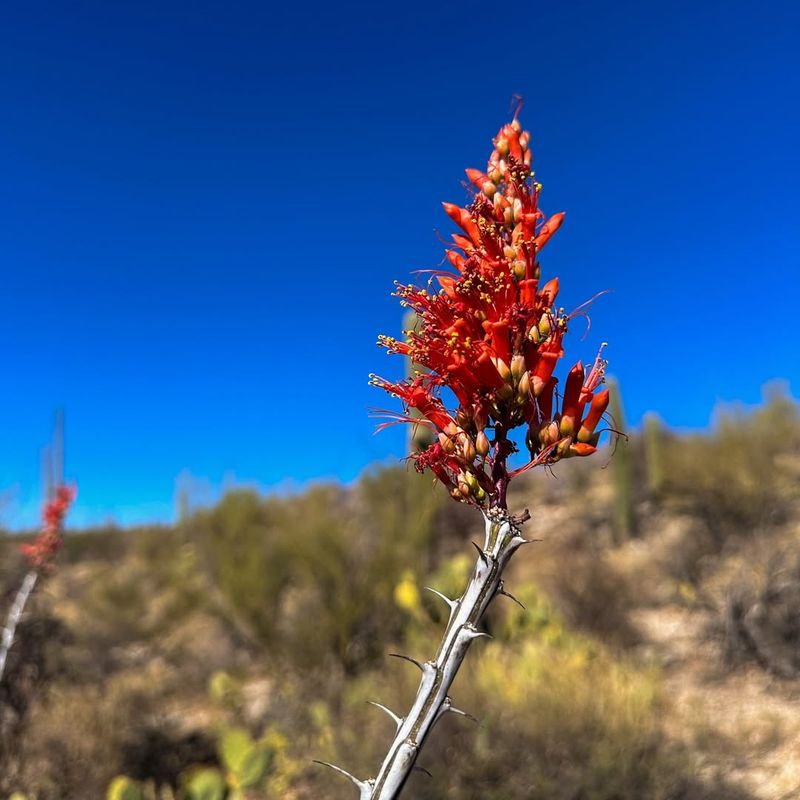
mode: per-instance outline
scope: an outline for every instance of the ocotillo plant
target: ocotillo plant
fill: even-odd
[[[460,598],[450,599],[433,590],[450,608],[449,620],[436,656],[424,664],[404,656],[422,671],[419,688],[411,709],[402,717],[376,703],[396,722],[397,730],[375,778],[360,780],[335,766],[355,784],[363,800],[391,800],[399,795],[435,722],[447,713],[458,713],[449,696],[450,687],[472,641],[486,635],[478,628],[485,611],[497,594],[507,594],[501,576],[514,552],[526,541],[521,532],[529,513],[511,514],[506,506],[509,481],[534,466],[549,466],[563,458],[591,455],[597,448],[600,421],[608,404],[608,392],[595,392],[604,379],[605,362],[598,356],[588,373],[580,361],[570,369],[563,392],[557,390],[556,367],[563,355],[562,341],[572,317],[584,309],[568,314],[556,306],[558,279],[541,284],[538,254],[564,221],[563,212],[546,219],[539,207],[540,184],[533,179],[529,132],[522,131],[516,117],[497,134],[486,172],[470,168],[466,173],[476,191],[466,209],[445,202],[446,213],[460,229],[446,255],[454,271],[434,273],[428,289],[399,284],[396,295],[417,315],[420,324],[402,340],[380,336],[379,345],[427,369],[396,383],[373,375],[370,382],[404,401],[404,413],[390,415],[390,421],[425,425],[436,437],[426,449],[409,455],[418,471],[430,470],[457,501],[472,505],[483,514],[486,534],[468,584]],[[524,444],[512,438],[514,429],[525,429]],[[512,457],[524,447],[526,455],[514,466]],[[453,397],[458,406],[448,409],[444,399]]]
[[[52,568],[53,560],[63,543],[62,534],[63,520],[76,494],[74,488],[62,485],[56,489],[54,497],[45,504],[42,515],[42,528],[33,542],[22,545],[20,549],[27,560],[30,568],[25,576],[12,604],[0,639],[0,682],[3,678],[8,654],[15,637],[16,629],[27,602],[39,578],[48,574]]]

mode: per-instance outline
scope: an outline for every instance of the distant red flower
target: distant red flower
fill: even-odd
[[[75,500],[76,492],[74,487],[61,485],[57,489],[54,498],[45,504],[42,514],[42,529],[32,543],[21,545],[20,550],[28,560],[32,568],[41,571],[46,571],[50,566],[54,557],[63,544],[62,529],[63,521],[71,504]]]
[[[445,253],[455,272],[437,272],[438,291],[401,284],[396,293],[420,320],[415,330],[405,331],[405,342],[381,335],[378,344],[424,368],[405,381],[392,382],[373,375],[370,382],[402,400],[406,411],[395,420],[428,426],[438,437],[428,448],[412,455],[418,470],[430,469],[456,499],[484,506],[505,506],[509,479],[535,465],[549,465],[565,457],[590,455],[597,449],[597,427],[608,405],[608,391],[594,393],[604,378],[605,363],[599,354],[587,376],[580,361],[570,370],[563,393],[558,392],[554,371],[563,354],[562,341],[571,317],[555,306],[559,285],[556,277],[541,285],[538,254],[563,223],[563,212],[547,218],[538,207],[541,185],[533,180],[529,132],[522,131],[516,117],[499,131],[485,172],[469,168],[466,175],[475,188],[473,201],[465,209],[445,202],[444,210],[462,231],[453,235],[454,246]],[[518,448],[508,436],[510,430],[527,425],[528,463],[510,471],[506,461]],[[441,389],[449,389],[458,404],[453,411],[445,407]],[[422,417],[409,416],[414,408]]]

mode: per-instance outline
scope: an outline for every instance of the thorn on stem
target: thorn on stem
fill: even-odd
[[[506,590],[503,581],[500,581],[498,589],[498,594],[502,595],[507,597],[517,604],[521,608],[525,611],[525,606],[513,595]]]
[[[463,626],[462,630],[466,633],[470,640],[480,638],[484,638],[493,639],[494,637],[489,633],[477,630],[472,624],[467,624]]]
[[[534,543],[538,543],[544,540],[540,539],[526,539],[520,535],[516,535],[511,541],[516,544],[517,547]]]
[[[362,781],[356,778],[350,773],[343,769],[333,764],[319,760],[314,759],[313,762],[330,768],[349,779],[362,792],[370,787],[370,781]]]
[[[449,606],[451,610],[457,605],[457,601],[451,599],[447,597],[442,593],[435,589],[431,587],[424,587],[429,591],[433,593],[439,597]]]
[[[480,724],[478,719],[472,715],[464,711],[457,708],[452,705],[452,701],[451,700],[446,709],[448,713],[451,713],[460,716],[464,717],[477,724]]]
[[[407,661],[413,664],[423,672],[424,672],[423,666],[420,662],[413,658],[402,654],[394,653],[388,653],[389,656]]]
[[[489,557],[479,545],[473,541],[471,542],[477,551],[482,561],[488,566],[490,565]]]
[[[431,772],[425,768],[417,765],[413,766],[413,771],[417,771],[421,772],[425,774],[430,778],[432,778],[433,777]]]
[[[367,703],[373,706],[378,708],[386,713],[396,724],[398,729],[404,720],[388,708],[382,704],[375,701],[367,701]]]

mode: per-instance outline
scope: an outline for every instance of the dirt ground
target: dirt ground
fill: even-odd
[[[644,648],[649,649],[660,665],[673,709],[669,723],[672,735],[680,739],[688,730],[693,741],[686,743],[699,753],[701,776],[723,775],[729,783],[739,787],[760,800],[788,800],[800,797],[800,682],[774,678],[756,665],[727,672],[721,667],[719,647],[707,634],[711,621],[707,612],[670,604],[661,607],[635,610],[632,615],[635,626],[641,634]]]

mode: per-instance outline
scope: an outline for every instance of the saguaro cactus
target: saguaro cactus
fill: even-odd
[[[613,509],[613,532],[615,540],[619,543],[629,539],[635,530],[634,487],[634,467],[629,440],[621,438],[616,449],[612,466],[612,475],[614,492]],[[610,399],[610,413],[617,430],[623,430],[625,425],[623,404],[619,383],[612,379],[609,383]]]
[[[434,436],[432,431],[423,423],[409,425],[408,432],[408,452],[412,453],[424,450],[433,442]],[[416,313],[411,309],[403,316],[403,328],[407,335],[418,332],[420,321]],[[411,356],[406,356],[406,378],[411,379],[425,372],[425,368],[414,362]],[[409,415],[415,420],[422,420],[422,415],[416,408],[410,408]]]
[[[390,352],[400,354],[427,369],[395,383],[373,375],[370,382],[403,400],[404,411],[385,424],[400,421],[426,426],[434,438],[427,448],[409,455],[418,471],[430,470],[457,501],[472,505],[483,514],[486,534],[466,589],[460,598],[450,599],[433,590],[450,608],[449,620],[437,654],[425,664],[401,655],[419,668],[422,677],[411,709],[402,717],[375,703],[394,720],[398,728],[375,778],[360,780],[335,766],[357,786],[362,800],[391,800],[399,795],[435,722],[448,713],[464,714],[455,708],[448,691],[472,641],[486,635],[479,630],[483,615],[497,594],[507,594],[501,577],[514,552],[526,542],[521,529],[529,513],[512,515],[507,508],[508,482],[528,469],[595,452],[599,435],[596,429],[609,401],[607,391],[595,392],[604,379],[605,362],[598,356],[588,373],[579,361],[569,372],[563,392],[557,392],[554,371],[563,353],[562,342],[571,317],[556,306],[558,279],[540,285],[538,254],[562,223],[563,213],[546,218],[538,206],[541,185],[533,180],[529,133],[522,131],[516,117],[497,134],[486,172],[470,169],[466,173],[476,192],[467,209],[446,203],[443,208],[460,229],[446,255],[455,272],[437,274],[427,288],[401,286],[397,292],[402,304],[415,312],[419,321],[404,341],[382,336],[378,342]],[[525,425],[527,455],[514,467],[512,461],[519,448],[509,433]],[[441,390],[458,401],[455,409],[446,408]]]
[[[662,490],[665,476],[664,471],[664,445],[665,431],[661,420],[657,414],[651,412],[645,415],[643,426],[643,439],[648,487],[651,494],[656,498]]]

